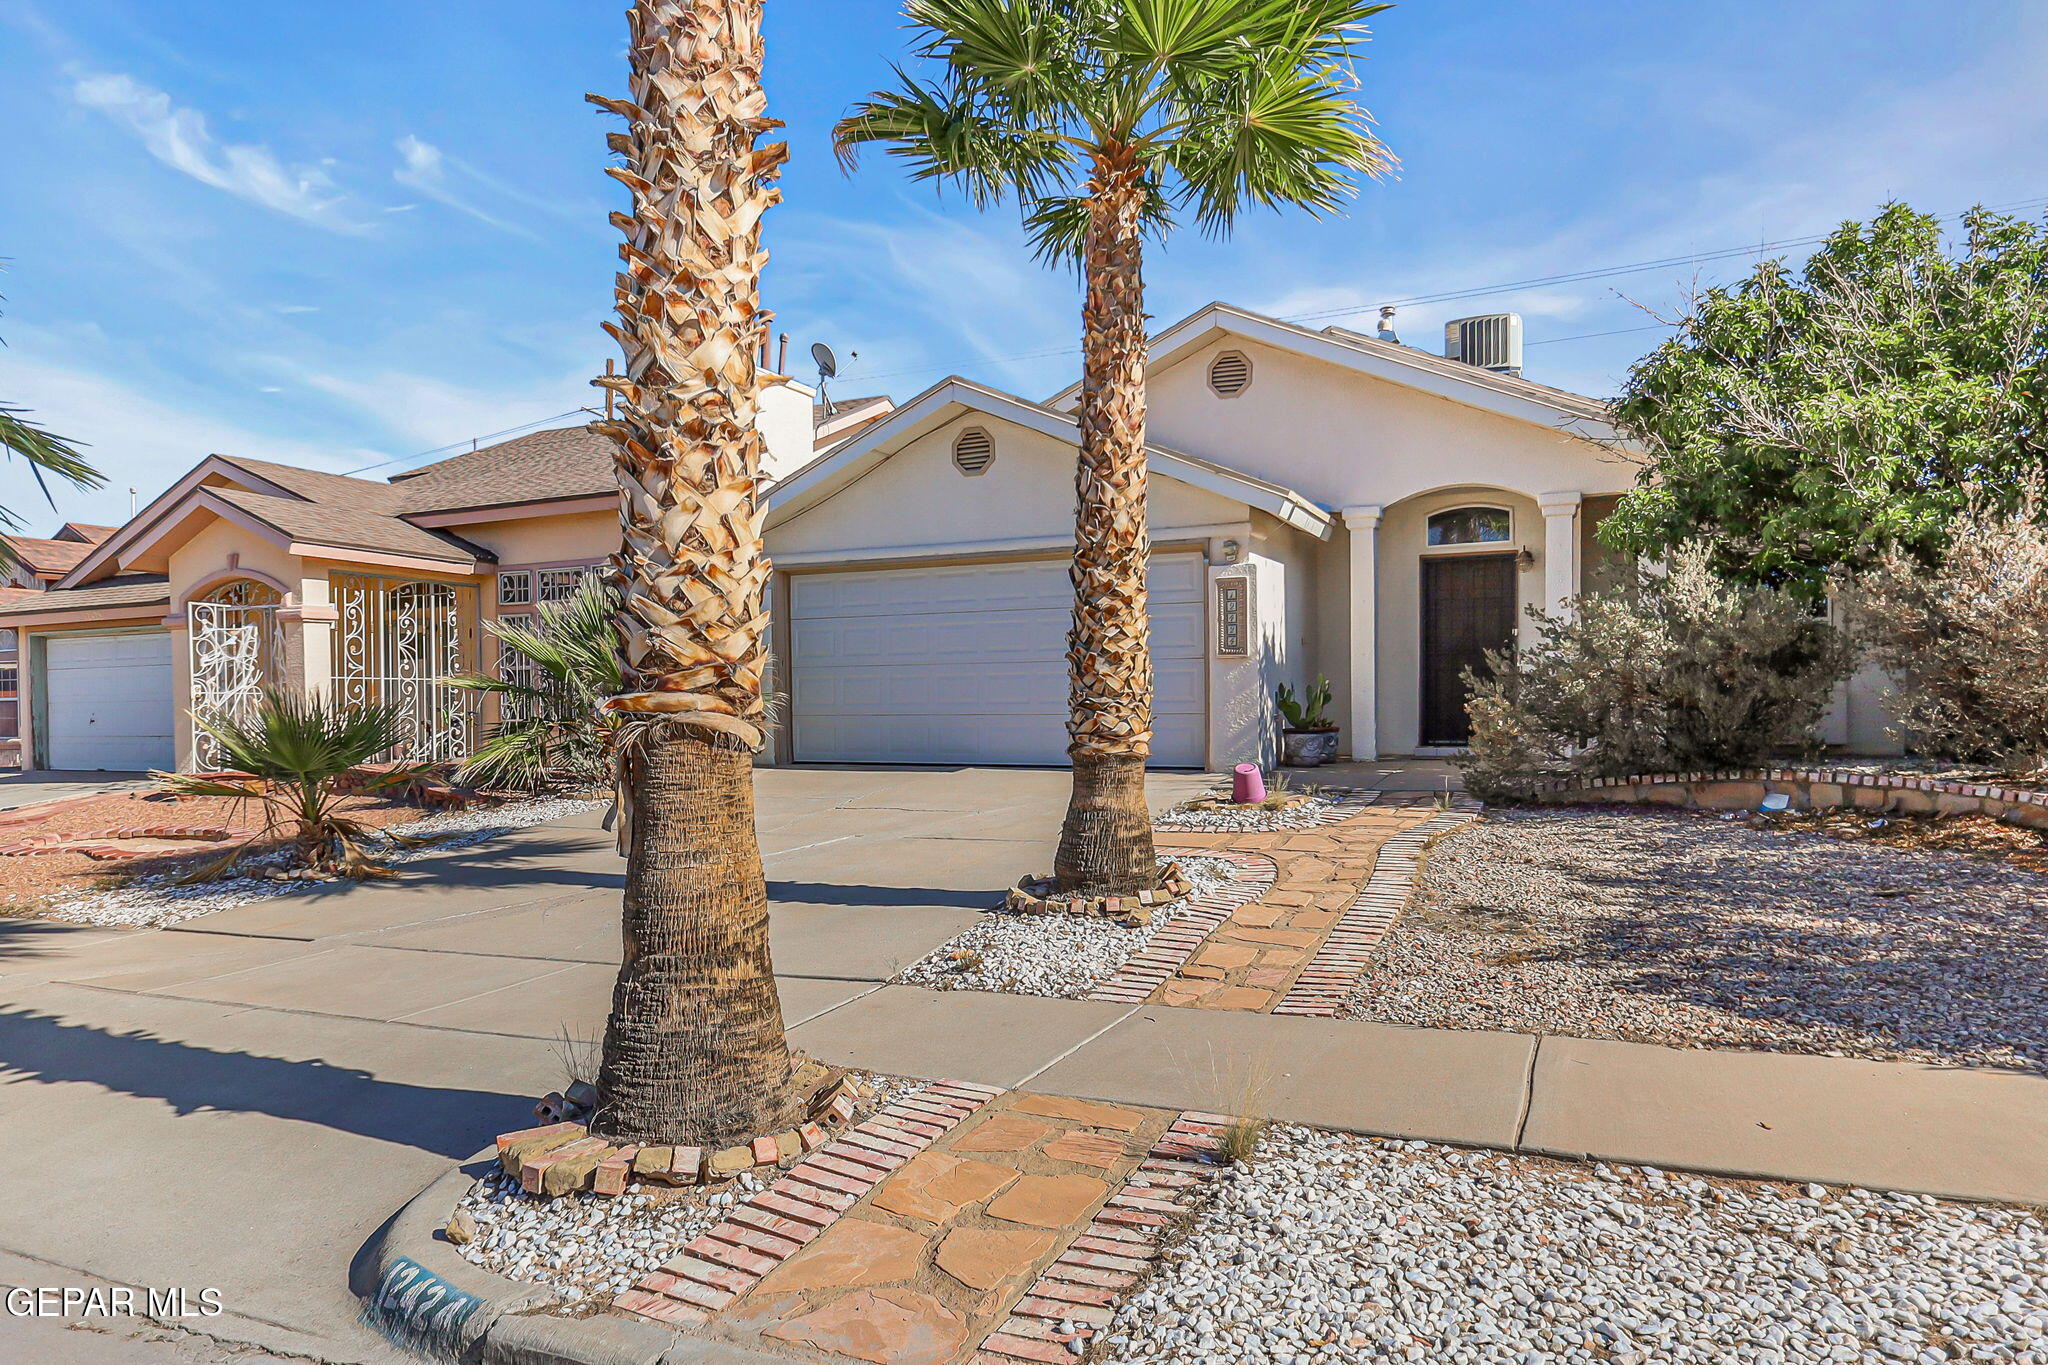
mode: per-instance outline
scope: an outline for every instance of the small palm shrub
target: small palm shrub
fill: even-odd
[[[175,794],[233,798],[251,804],[264,819],[260,832],[186,878],[195,882],[225,874],[250,851],[282,839],[296,851],[300,866],[316,875],[360,879],[388,875],[368,847],[369,827],[343,814],[340,807],[354,795],[406,789],[424,778],[425,767],[399,766],[368,772],[355,771],[402,745],[409,733],[402,710],[391,706],[336,707],[322,695],[270,689],[247,718],[194,716],[234,773],[212,774],[154,773],[154,777]]]
[[[1461,762],[1468,791],[1489,801],[1523,796],[1544,780],[1754,766],[1777,752],[1813,744],[1813,731],[1851,660],[1845,638],[1804,602],[1777,589],[1733,583],[1712,573],[1704,546],[1676,550],[1663,573],[1639,569],[1629,583],[1578,598],[1563,617],[1531,610],[1537,637],[1534,648],[1490,655],[1491,677],[1470,676],[1471,751]]]
[[[1870,657],[1893,677],[1894,733],[1921,752],[2023,772],[2048,768],[2048,502],[2039,484],[2027,491],[2016,510],[2000,510],[1977,499],[1948,527],[1933,565],[1899,549],[1886,554],[1855,588],[1850,597],[1852,621]]]
[[[453,686],[498,697],[499,718],[458,773],[463,780],[489,786],[529,791],[555,787],[609,784],[611,751],[623,715],[603,708],[604,700],[627,690],[617,651],[617,590],[600,580],[588,577],[568,599],[540,603],[530,620],[502,619],[485,625],[505,650],[514,651],[531,665],[530,678],[464,674],[448,679]]]

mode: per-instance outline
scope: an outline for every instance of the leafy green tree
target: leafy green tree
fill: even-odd
[[[905,161],[914,177],[955,185],[982,207],[1015,198],[1040,258],[1077,262],[1085,284],[1073,616],[1069,638],[1071,795],[1053,871],[1061,888],[1133,893],[1156,886],[1157,868],[1142,780],[1151,740],[1153,678],[1148,639],[1143,242],[1164,235],[1184,213],[1213,234],[1227,232],[1248,206],[1334,211],[1351,192],[1355,174],[1382,174],[1393,162],[1355,100],[1354,60],[1367,35],[1364,20],[1388,6],[1356,0],[911,0],[904,6],[925,71],[856,105],[834,133],[843,161],[870,143]]]
[[[1799,269],[1769,260],[1743,282],[1699,294],[1677,335],[1634,366],[1616,408],[1617,425],[1646,455],[1641,481],[1600,528],[1601,539],[1618,549],[1659,554],[1695,537],[1709,543],[1719,572],[1813,595],[1832,572],[1860,573],[1893,545],[1926,564],[1938,557],[1948,527],[1976,492],[2009,499],[2048,459],[2048,228],[1979,208],[1964,215],[1956,245],[1946,246],[1938,218],[1893,203],[1868,224],[1846,223]]]

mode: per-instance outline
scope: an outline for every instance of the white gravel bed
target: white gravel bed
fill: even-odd
[[[110,927],[164,927],[267,898],[297,894],[336,883],[268,880],[259,873],[291,863],[291,853],[282,851],[244,860],[233,877],[185,886],[175,884],[176,873],[142,874],[113,890],[60,893],[48,899],[38,917],[64,922]],[[395,827],[405,836],[434,838],[434,843],[418,848],[387,847],[380,857],[387,864],[398,864],[475,844],[512,830],[545,823],[602,806],[606,801],[550,796],[433,815]]]
[[[478,1236],[457,1250],[471,1264],[521,1282],[547,1285],[561,1291],[563,1310],[600,1307],[603,1298],[626,1290],[773,1182],[781,1172],[744,1173],[721,1185],[667,1189],[635,1183],[619,1197],[580,1193],[547,1199],[525,1193],[516,1178],[495,1170],[474,1182],[457,1207],[477,1220]],[[897,1096],[925,1088],[922,1080],[857,1071],[851,1074],[872,1088],[876,1097],[856,1118],[860,1118]]]
[[[1351,1016],[1428,1027],[1472,1028],[2048,1071],[2048,877],[1959,854],[1847,843],[1805,832],[1759,830],[1707,816],[1643,810],[1613,812],[1501,810],[1432,846],[1418,894],[1368,965],[1349,1006]]]
[[[1699,1178],[1640,1167],[1577,1164],[1284,1127],[1268,1131],[1251,1166],[1225,1185],[1153,1277],[1121,1304],[1097,1359],[1127,1365],[1321,1365],[1325,1362],[1416,1361],[1461,1365],[1664,1364],[1808,1365],[1823,1362],[2048,1362],[2048,1221],[2040,1212],[1849,1189]]]
[[[1254,805],[1210,809],[1172,808],[1162,814],[1154,824],[1161,831],[1204,832],[1251,832],[1311,828],[1327,823],[1341,814],[1334,799],[1317,793],[1279,810],[1266,810]]]
[[[458,1249],[470,1263],[521,1282],[544,1284],[561,1291],[564,1305],[572,1307],[592,1297],[620,1293],[723,1220],[728,1209],[767,1185],[752,1174],[741,1174],[735,1186],[651,1191],[638,1186],[617,1197],[575,1194],[548,1200],[524,1193],[514,1177],[495,1172],[477,1181],[459,1206],[477,1219],[478,1237]]]
[[[1070,998],[1085,996],[1145,946],[1157,930],[1186,911],[1191,901],[1234,879],[1238,870],[1222,859],[1190,857],[1160,859],[1161,864],[1177,861],[1193,886],[1189,897],[1154,907],[1151,924],[1130,928],[1093,917],[1015,913],[999,908],[903,970],[893,980],[943,990],[975,990]],[[978,954],[980,960],[964,971],[951,955],[959,951]]]

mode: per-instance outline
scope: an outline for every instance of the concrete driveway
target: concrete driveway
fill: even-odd
[[[148,783],[148,774],[100,771],[74,772],[38,770],[34,772],[0,771],[0,811],[10,810],[44,801],[73,796],[138,789]]]
[[[598,1037],[618,956],[621,864],[594,815],[413,863],[399,882],[324,891],[245,906],[165,931],[100,931],[0,919],[0,1139],[13,1154],[0,1205],[0,1284],[115,1283],[220,1290],[233,1316],[192,1326],[324,1360],[383,1360],[390,1352],[355,1324],[350,1261],[383,1220],[418,1189],[498,1132],[528,1123],[532,1098],[561,1085],[560,1036]],[[1021,873],[1047,868],[1070,779],[1061,770],[762,770],[758,824],[770,883],[775,959],[791,1029],[877,990],[892,973],[965,927]],[[1203,787],[1200,776],[1164,774],[1153,783],[1156,805]]]

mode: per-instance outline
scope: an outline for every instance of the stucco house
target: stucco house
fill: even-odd
[[[1314,330],[1214,303],[1155,336],[1149,368],[1155,765],[1211,768],[1274,756],[1274,687],[1329,675],[1346,752],[1358,756],[1445,753],[1466,740],[1461,670],[1523,628],[1523,607],[1563,603],[1604,561],[1592,532],[1635,473],[1610,451],[1602,403],[1503,372],[1335,327]],[[0,609],[0,624],[24,633],[30,765],[123,768],[204,762],[188,712],[231,704],[271,679],[403,702],[415,718],[416,753],[459,757],[479,723],[464,696],[435,681],[452,668],[517,666],[485,655],[478,622],[565,592],[617,544],[609,456],[600,437],[578,428],[528,435],[379,482],[213,455],[98,546],[36,603]],[[771,460],[766,535],[773,556],[774,686],[789,698],[767,762],[1063,764],[1076,390],[1037,402],[954,377],[862,423],[814,459],[809,392],[794,384],[769,390]],[[1882,742],[1882,718],[1867,698],[1845,694],[1829,738],[1849,746]]]

